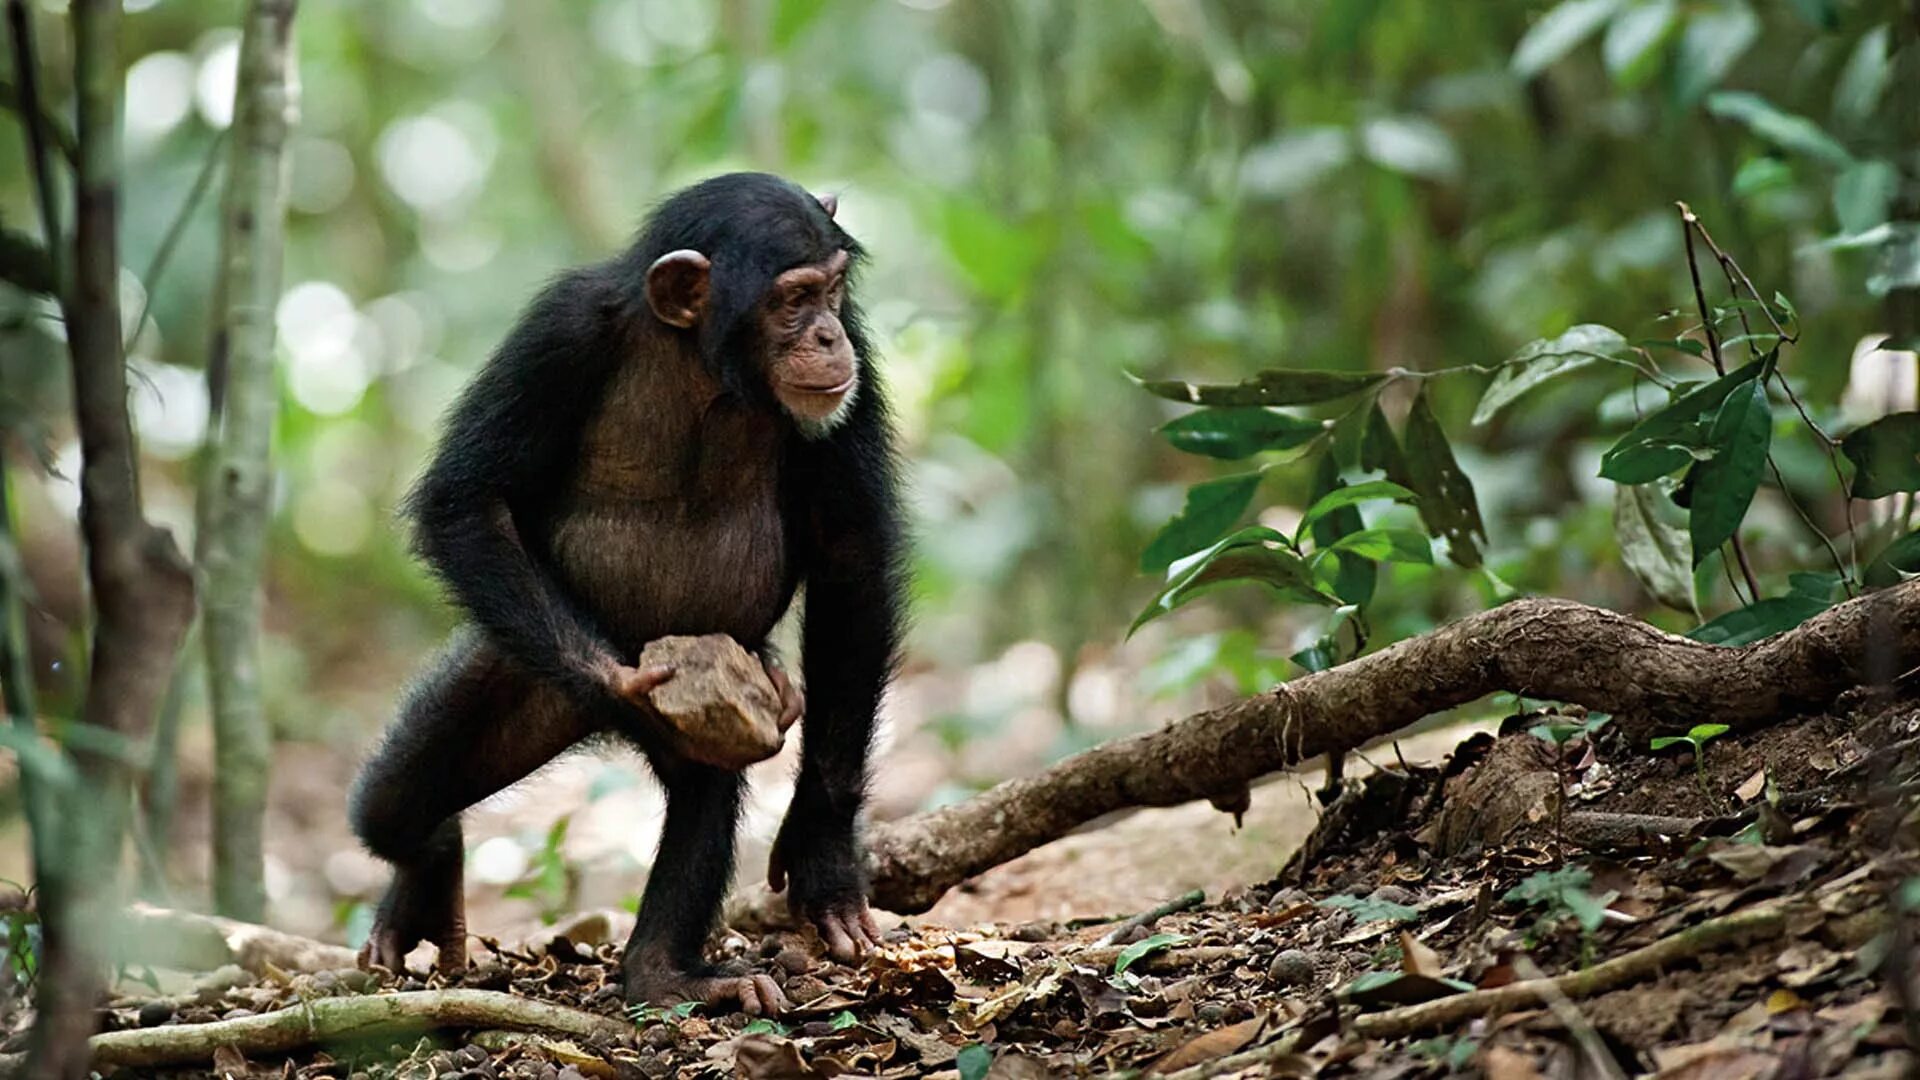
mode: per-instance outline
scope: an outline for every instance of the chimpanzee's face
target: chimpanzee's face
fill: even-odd
[[[806,434],[818,436],[831,431],[846,418],[858,393],[859,373],[854,351],[841,321],[849,257],[843,249],[819,263],[789,269],[776,277],[758,309],[764,372],[775,398]]]

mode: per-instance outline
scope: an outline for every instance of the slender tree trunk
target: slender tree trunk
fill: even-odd
[[[80,521],[96,615],[81,735],[71,747],[82,784],[64,813],[63,874],[41,885],[44,954],[30,1074],[50,1078],[82,1077],[88,1072],[88,1045],[119,900],[119,856],[131,789],[128,763],[153,718],[194,607],[193,577],[169,534],[146,521],[141,508],[137,452],[129,419],[119,303],[118,201],[119,159],[118,106],[122,83],[118,46],[120,8],[116,0],[74,0],[71,9],[74,42],[78,153],[75,169],[75,238],[61,303],[71,360],[75,418],[82,452]]]
[[[226,392],[202,490],[205,534],[201,549],[205,597],[204,638],[215,740],[213,849],[215,905],[223,915],[258,922],[265,916],[261,831],[269,771],[270,731],[262,705],[259,672],[260,583],[271,486],[270,452],[278,399],[274,372],[275,308],[280,294],[286,190],[285,140],[296,109],[289,47],[296,0],[253,0],[248,6],[241,50],[226,193],[222,203],[221,306],[216,348],[223,350]]]

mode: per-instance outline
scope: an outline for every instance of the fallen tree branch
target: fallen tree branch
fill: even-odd
[[[127,913],[127,934],[115,954],[121,962],[191,971],[209,971],[234,963],[250,972],[263,975],[269,966],[284,972],[314,972],[355,967],[356,955],[351,949],[245,922],[135,903]]]
[[[875,905],[901,914],[926,911],[951,887],[1116,810],[1230,797],[1264,775],[1383,738],[1429,715],[1501,691],[1604,709],[1633,737],[1707,718],[1739,728],[1825,705],[1845,689],[1886,680],[1920,663],[1920,582],[1907,582],[1834,607],[1792,631],[1742,648],[1716,647],[1673,635],[1628,616],[1564,600],[1531,598],[1510,603],[1222,708],[1189,716],[1159,730],[1093,747],[1030,777],[1011,780],[963,802],[873,828],[869,837]]]
[[[316,1043],[446,1028],[476,1028],[542,1032],[593,1040],[621,1040],[633,1032],[630,1024],[600,1015],[495,991],[451,989],[361,996],[321,998],[275,1012],[204,1024],[132,1029],[95,1035],[90,1041],[93,1067],[179,1065],[211,1060],[216,1048],[232,1046],[250,1057],[288,1053]]]
[[[1546,1005],[1554,1000],[1577,1000],[1610,991],[1655,975],[1666,966],[1733,943],[1745,944],[1783,934],[1787,929],[1789,905],[1775,902],[1711,919],[1633,951],[1586,968],[1550,978],[1523,981],[1492,989],[1472,991],[1419,1004],[1356,1017],[1351,1027],[1352,1034],[1367,1038],[1391,1039],[1451,1026],[1466,1020]]]

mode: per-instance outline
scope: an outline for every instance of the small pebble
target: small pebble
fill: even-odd
[[[542,1065],[538,1073],[539,1080],[558,1080],[560,1074],[558,1068],[549,1063]]]
[[[835,1027],[828,1021],[810,1021],[800,1026],[797,1034],[804,1037],[815,1038],[825,1038],[835,1034]]]
[[[586,1080],[586,1078],[575,1066],[569,1065],[559,1071],[557,1080]]]
[[[468,1044],[456,1053],[455,1060],[463,1066],[470,1068],[476,1067],[489,1061],[490,1055],[483,1047],[475,1044]]]
[[[1367,897],[1372,900],[1407,906],[1411,906],[1415,901],[1414,895],[1408,890],[1400,886],[1388,883],[1377,888]]]
[[[1204,1024],[1215,1025],[1225,1022],[1228,1014],[1227,1008],[1219,1003],[1210,1002],[1198,1006],[1195,1010],[1195,1018]]]
[[[1307,952],[1296,949],[1286,949],[1276,954],[1268,971],[1273,982],[1280,987],[1302,986],[1311,983],[1316,977],[1315,967]]]
[[[787,997],[796,1004],[803,1004],[819,997],[828,992],[828,985],[818,978],[810,975],[796,975],[789,978],[784,988]]]
[[[138,1024],[142,1027],[154,1027],[165,1023],[174,1016],[175,1008],[172,1002],[164,1000],[153,1000],[143,1003],[138,1011]]]
[[[420,979],[414,976],[409,975],[401,981],[399,988],[403,991],[417,991],[427,989],[426,984]]]
[[[1313,903],[1312,896],[1297,888],[1288,887],[1276,891],[1267,903],[1267,910],[1275,912],[1285,911],[1304,905]]]
[[[654,1023],[641,1030],[639,1037],[642,1044],[656,1050],[665,1050],[677,1045],[681,1034],[672,1024]]]
[[[1053,924],[1045,922],[1028,922],[1014,927],[1008,936],[1013,940],[1024,942],[1041,942],[1050,940],[1054,931]]]

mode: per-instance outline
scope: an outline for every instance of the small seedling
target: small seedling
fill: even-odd
[[[1186,939],[1177,934],[1160,933],[1149,936],[1124,948],[1115,959],[1114,971],[1110,981],[1123,987],[1133,985],[1136,978],[1128,974],[1129,968],[1152,953],[1183,943]]]
[[[1612,889],[1596,895],[1588,891],[1592,875],[1584,866],[1570,865],[1556,870],[1539,872],[1522,881],[1503,896],[1504,900],[1540,908],[1541,914],[1533,933],[1536,938],[1551,930],[1570,917],[1580,926],[1583,964],[1592,947],[1592,934],[1603,923],[1608,905],[1620,895]]]
[[[1696,767],[1696,778],[1703,795],[1711,805],[1714,799],[1704,777],[1704,748],[1707,743],[1730,730],[1728,724],[1704,723],[1693,726],[1684,736],[1670,736],[1654,738],[1649,747],[1656,752],[1679,743],[1687,743],[1692,748]]]
[[[791,1026],[763,1017],[753,1019],[742,1029],[741,1034],[745,1035],[760,1034],[770,1034],[784,1037],[792,1032]]]

